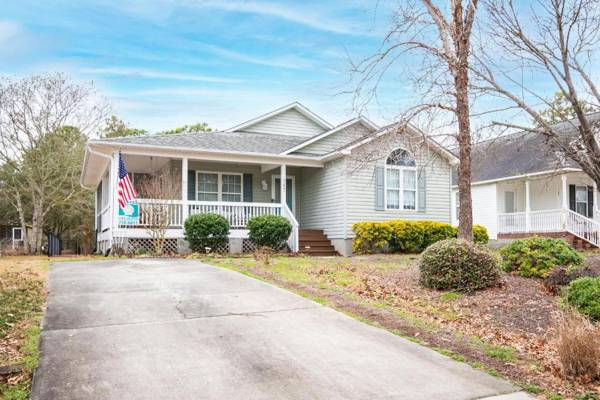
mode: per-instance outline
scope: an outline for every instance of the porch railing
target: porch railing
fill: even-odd
[[[228,221],[232,229],[245,229],[249,220],[254,217],[264,215],[281,215],[281,204],[275,203],[249,203],[227,202],[193,201],[189,201],[189,215],[209,213],[214,213],[224,216]]]
[[[596,246],[600,246],[600,223],[568,209],[556,209],[552,210],[541,210],[539,211],[498,214],[498,233],[524,233],[529,232],[533,233],[552,232],[558,232],[565,231],[584,239]]]
[[[299,252],[299,224],[295,217],[286,204],[284,204],[282,210],[282,215],[289,220],[292,226],[292,231],[288,240],[288,246],[292,252]]]

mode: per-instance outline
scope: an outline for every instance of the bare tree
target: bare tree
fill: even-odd
[[[81,134],[86,135],[94,131],[105,116],[106,106],[99,99],[91,86],[73,83],[61,74],[34,76],[20,80],[0,79],[0,163],[5,171],[10,171],[2,180],[4,194],[16,209],[23,232],[27,232],[27,225],[31,225],[31,238],[28,234],[24,237],[27,252],[40,254],[43,235],[44,219],[53,206],[67,202],[79,189],[73,176],[79,174],[79,169],[65,168],[66,159],[78,156],[73,154],[72,149],[61,147],[59,137],[67,134],[65,127],[75,127]]]
[[[541,0],[531,4],[527,10],[519,9],[512,0],[483,0],[489,21],[486,34],[475,52],[477,61],[471,64],[472,72],[480,82],[480,88],[507,102],[507,107],[519,110],[516,114],[508,114],[504,120],[499,119],[493,123],[509,128],[514,128],[541,135],[545,138],[550,150],[574,161],[600,186],[600,148],[596,138],[600,130],[598,114],[588,114],[591,108],[597,109],[600,104],[600,91],[592,74],[596,68],[593,61],[597,58],[600,41],[600,2],[596,0]],[[569,116],[574,118],[555,125],[556,116]],[[539,89],[539,81],[546,84],[544,89]],[[556,91],[560,97],[558,102],[554,96]]]
[[[180,180],[176,174],[168,168],[151,175],[142,181],[140,191],[141,198],[159,200],[149,204],[145,203],[141,205],[141,213],[140,217],[146,226],[153,243],[154,255],[163,255],[167,231],[171,221],[176,213],[176,205],[171,201],[177,199],[181,192],[180,185]]]
[[[446,6],[439,7],[432,0],[406,1],[397,9],[393,23],[377,53],[352,66],[353,76],[359,76],[355,91],[355,98],[369,101],[374,98],[384,76],[393,66],[404,58],[409,58],[414,61],[405,74],[412,74],[414,92],[420,95],[417,104],[404,112],[399,126],[403,128],[416,119],[420,114],[437,110],[450,113],[453,125],[457,126],[456,140],[458,147],[460,163],[458,169],[459,203],[459,237],[469,241],[473,240],[472,229],[473,225],[471,191],[471,142],[470,103],[472,99],[469,80],[470,74],[469,66],[471,57],[471,36],[478,4],[478,0],[450,0]],[[415,65],[414,59],[418,60],[419,65]]]

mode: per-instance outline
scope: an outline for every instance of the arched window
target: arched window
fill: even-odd
[[[395,149],[389,155],[386,160],[385,175],[385,201],[386,209],[392,209],[415,210],[417,202],[417,178],[416,161],[413,155],[409,152],[403,149]]]
[[[416,163],[415,158],[407,151],[403,149],[396,149],[391,152],[386,161],[386,165],[402,166],[409,167],[415,167]]]

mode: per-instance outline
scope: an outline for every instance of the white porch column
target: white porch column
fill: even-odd
[[[596,211],[598,210],[597,205],[597,192],[598,190],[596,182],[593,182],[593,188],[592,203],[594,211],[593,215],[596,216]]]
[[[531,229],[531,219],[530,212],[531,214],[530,195],[530,183],[529,179],[525,179],[525,197],[526,205],[525,203],[526,219],[526,232],[529,232]]]
[[[118,224],[119,219],[118,214],[119,214],[118,193],[117,194],[118,188],[118,176],[119,156],[119,152],[114,152],[112,158],[110,167],[109,180],[110,180],[109,184],[110,196],[109,196],[112,212],[112,219],[111,228],[112,232],[111,236],[114,237],[114,230],[118,229],[119,223]]]
[[[567,175],[562,173],[561,177],[562,207],[562,221],[563,229],[566,229],[567,221],[567,210],[569,209],[568,202],[568,194]]]
[[[567,210],[569,209],[568,200],[568,192],[567,177],[565,174],[561,175],[562,191],[562,206],[563,210]]]
[[[286,180],[287,182],[286,173],[286,165],[282,164],[280,168],[280,199],[282,206],[286,204],[287,194],[287,189]]]
[[[185,222],[189,214],[188,199],[188,195],[187,191],[188,185],[188,158],[182,158],[181,163],[181,189],[182,211],[182,224]]]

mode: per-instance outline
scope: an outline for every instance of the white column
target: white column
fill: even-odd
[[[568,206],[568,192],[567,177],[566,173],[561,175],[562,199],[562,221],[563,229],[566,229],[567,223],[567,211],[569,207]]]
[[[530,183],[529,179],[525,179],[525,197],[526,205],[525,203],[526,219],[526,232],[529,232],[531,229],[531,221],[530,214],[531,210],[530,201]]]
[[[597,189],[598,191],[597,185],[594,181],[593,183],[593,188],[592,203],[594,212],[593,215],[595,216],[598,209],[597,206]]]
[[[562,190],[562,206],[563,210],[567,210],[569,209],[568,200],[568,193],[567,176],[568,175],[564,174],[562,176],[561,174]]]
[[[287,193],[286,180],[287,182],[286,173],[286,165],[282,164],[280,168],[280,199],[282,206],[286,204]]]
[[[189,213],[187,187],[188,189],[188,158],[183,158],[181,161],[181,189],[182,211],[182,225],[187,218]]]

